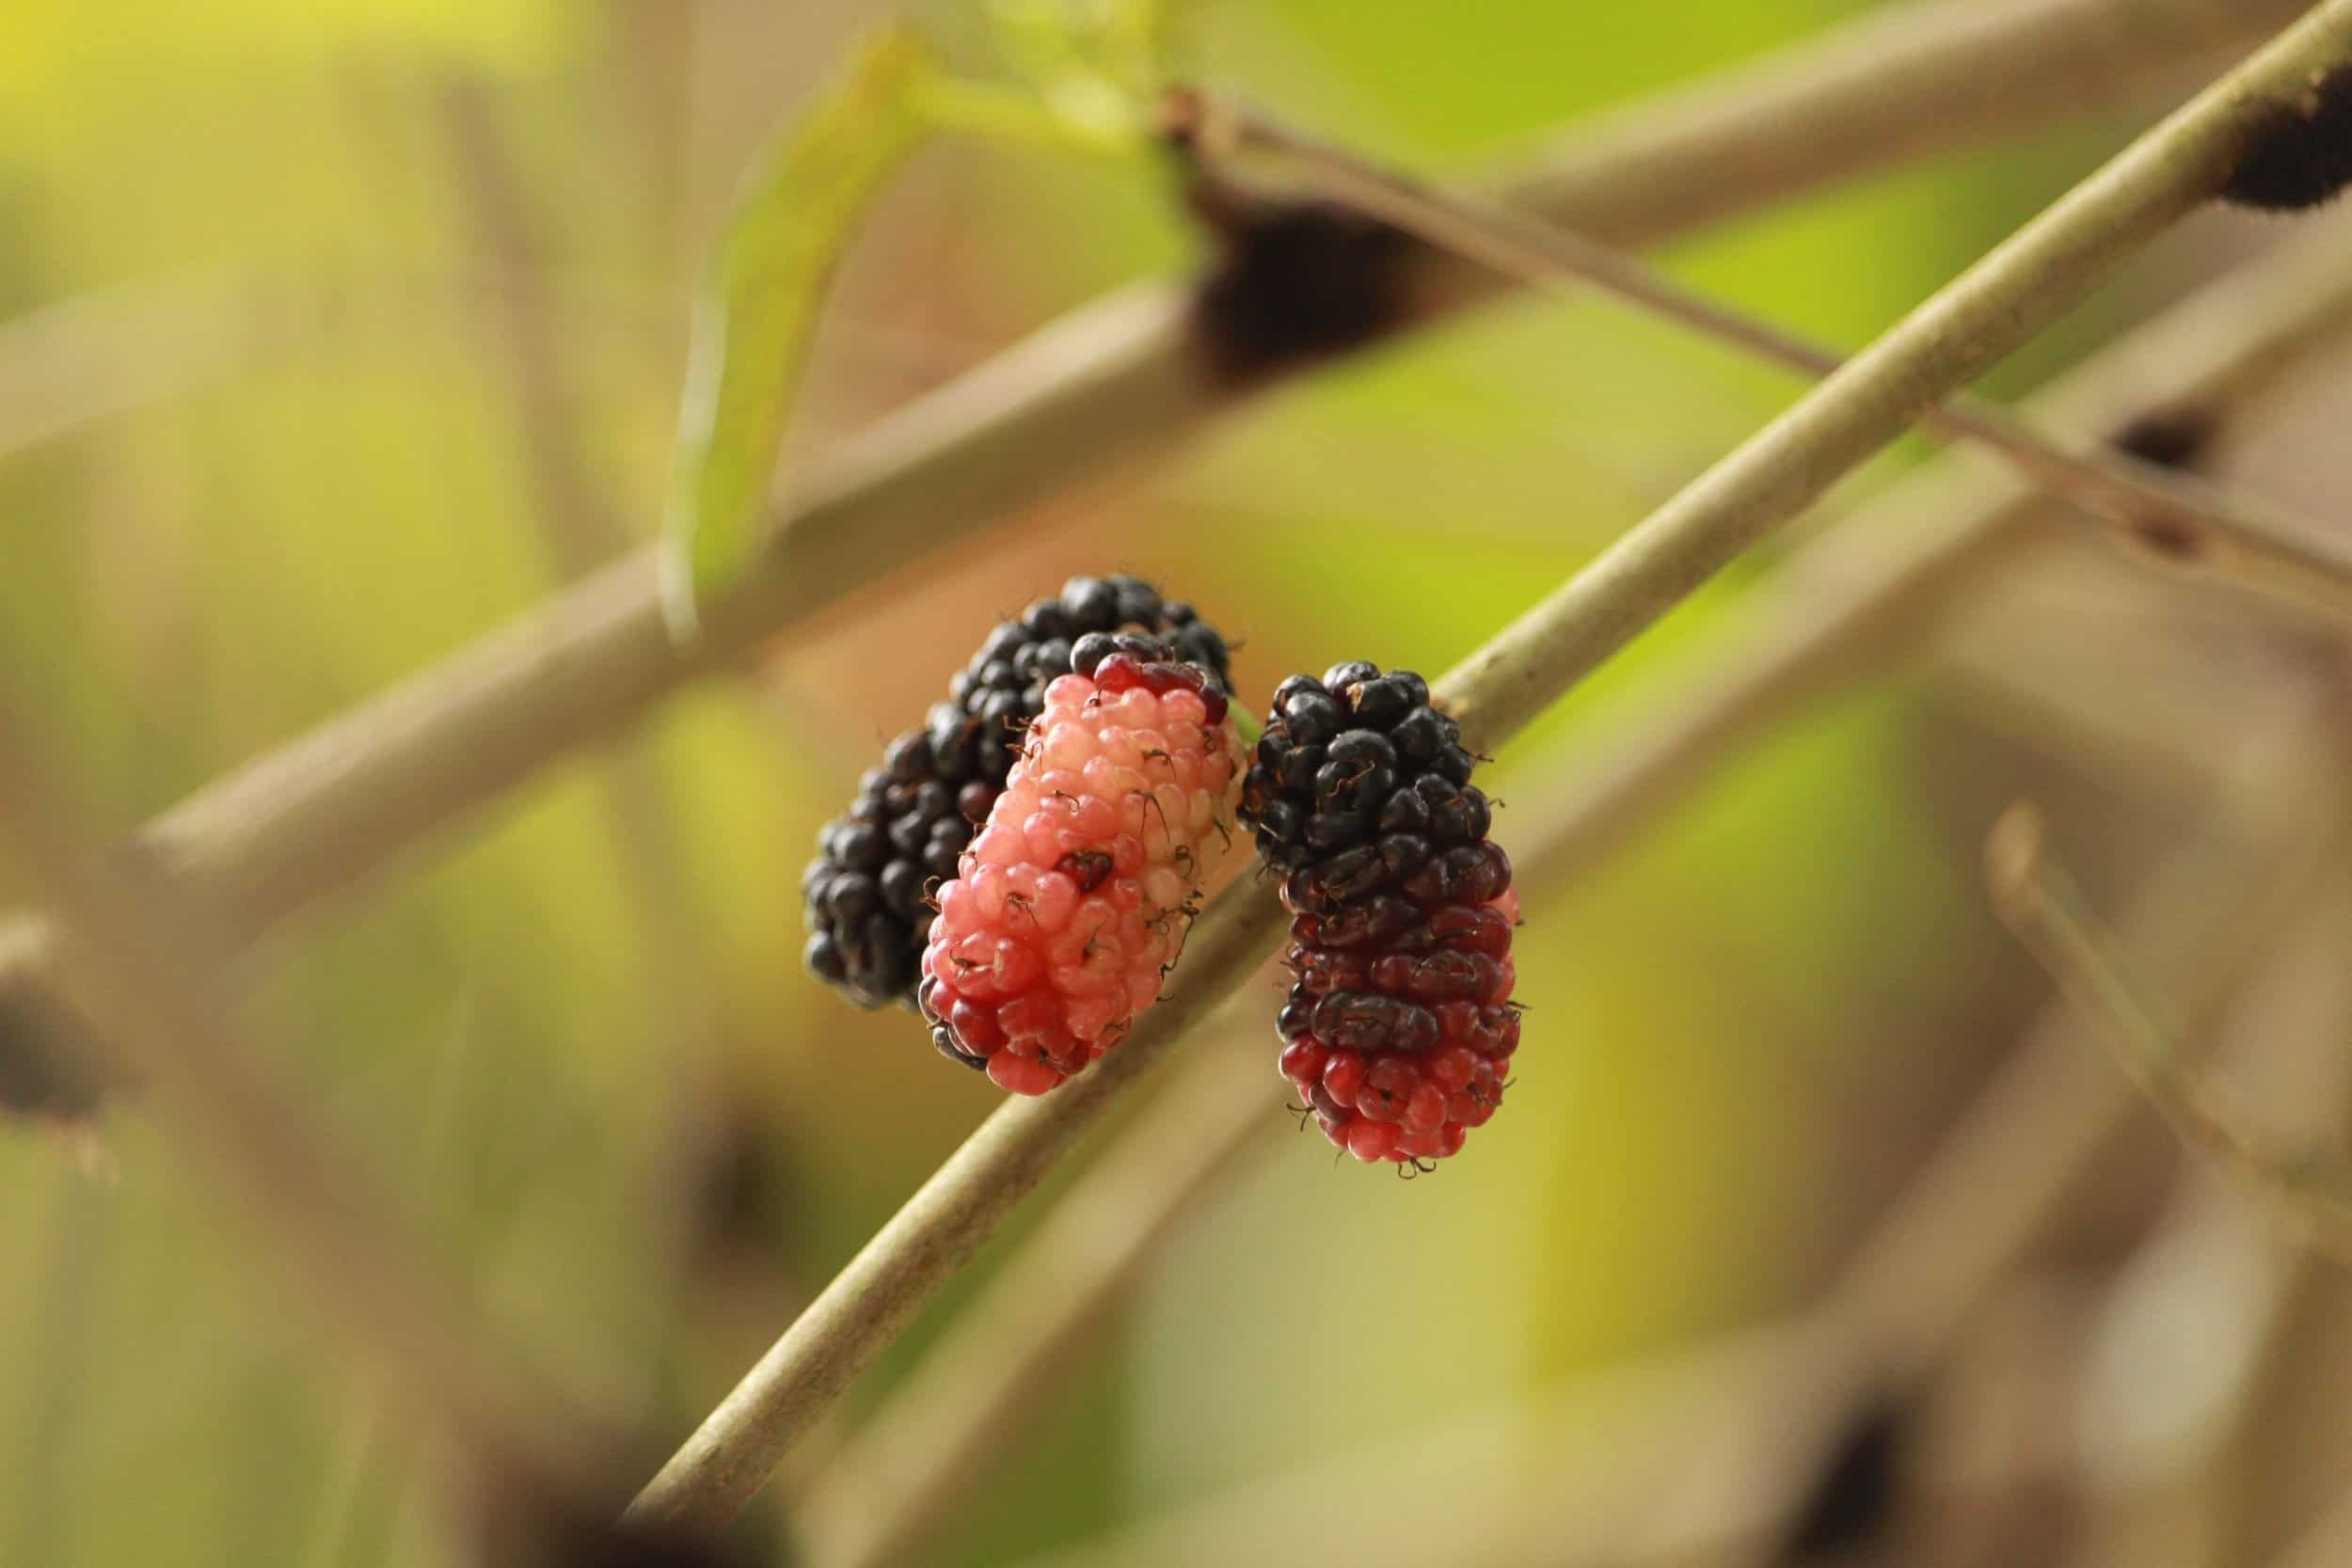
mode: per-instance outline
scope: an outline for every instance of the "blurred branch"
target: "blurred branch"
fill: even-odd
[[[121,284],[55,300],[0,323],[0,463],[95,424],[222,383],[318,347],[342,348],[387,334],[400,346],[412,344],[419,321],[439,325],[481,305],[498,306],[516,292],[547,293],[548,278],[493,269],[405,269],[382,263],[354,268],[318,261],[280,260]],[[565,309],[568,330],[622,331],[644,337],[679,331],[665,299],[613,288],[604,279],[571,279],[566,290],[583,296]]]
[[[1688,1437],[1688,1445],[1606,1539],[1640,1560],[1728,1567],[1754,1559],[1707,1548],[1705,1521],[1753,1517],[1768,1540],[1786,1528],[1854,1420],[1879,1397],[1933,1377],[2004,1280],[2013,1275],[2097,1169],[2100,1156],[2131,1122],[2139,1101],[2114,1074],[2084,1060],[2083,1022],[2069,1006],[2046,1006],[1963,1117],[1908,1182],[1817,1307],[1823,1357],[1788,1362],[1768,1386],[1777,1397],[1725,1413]],[[2140,964],[2177,976],[2185,1014],[2202,1024],[2232,999],[2281,922],[2302,907],[2321,847],[2341,834],[2341,706],[2321,690],[2269,717],[2204,826],[2179,840],[2133,900],[2121,941]]]
[[[1878,339],[1708,473],[1617,539],[1564,587],[1469,658],[1445,687],[1469,745],[1496,745],[1731,557],[1820,497],[1835,481],[1901,432],[1915,419],[2074,307],[2112,268],[2208,198],[2232,169],[2271,103],[2304,92],[2309,76],[2352,54],[2352,0],[2327,0],[2262,51],[2162,122]]]
[[[2101,931],[2072,879],[2046,851],[2047,825],[2037,807],[2020,801],[1998,819],[1986,841],[1986,875],[1993,899],[2006,924],[2050,973],[2066,995],[2102,1028],[2124,1074],[2164,1114],[2187,1144],[2226,1164],[2287,1213],[2312,1243],[2352,1260],[2352,1178],[2339,1159],[2313,1149],[2289,1149],[2244,1126],[2187,1063],[2175,1026],[2164,1020],[2116,963],[2110,938]]]
[[[2274,1568],[2340,1568],[2352,1559],[2352,1495],[2347,1497],[2311,1526],[2274,1564]]]
[[[1080,1330],[1120,1294],[1186,1206],[1204,1199],[1232,1169],[1227,1152],[1269,1120],[1279,1095],[1262,1062],[1216,1053],[1187,1068],[1071,1191],[808,1486],[795,1513],[809,1559],[841,1568],[911,1561],[984,1472],[979,1458],[999,1447],[1057,1367],[1086,1349]],[[1511,815],[1521,887],[1571,882],[1607,847],[1675,803],[1684,787],[1743,738],[1765,729],[1882,642],[1916,635],[1943,598],[1977,578],[1970,568],[2042,510],[2040,499],[2007,475],[1953,456],[1925,467],[1859,514],[1827,528],[1738,605],[1735,629],[1639,683],[1523,773],[1550,782]],[[2032,402],[2055,428],[2102,429],[2182,409],[2233,415],[2272,378],[2337,342],[2352,316],[2352,246],[2332,233],[2244,266],[2106,350]]]
[[[1674,780],[1742,736],[1757,733],[1799,700],[1897,644],[1911,645],[1958,592],[1981,577],[2046,510],[2046,502],[2012,476],[1954,453],[1919,469],[1805,542],[1739,606],[1736,624],[1609,706],[1608,743],[1571,736],[1559,766],[1534,769],[1549,781],[1531,805],[1548,816],[1556,807],[1575,828],[1545,852],[1551,874],[1571,877],[1657,811]],[[2352,234],[2328,233],[2292,244],[2233,273],[2108,349],[2032,401],[2031,411],[2056,428],[2118,432],[2162,420],[2217,425],[2242,415],[2264,385],[2344,341],[2352,310]]]
[[[588,424],[573,394],[577,380],[566,361],[563,335],[545,300],[546,249],[534,234],[526,179],[501,118],[501,106],[489,83],[476,76],[453,72],[441,86],[438,102],[450,156],[450,180],[490,267],[515,284],[485,299],[485,318],[511,382],[527,476],[539,500],[536,512],[556,561],[567,576],[584,572],[631,545],[632,536],[610,499],[611,488],[594,470],[579,436]]]
[[[2335,1315],[2316,1295],[2329,1285],[2322,1257],[2261,1225],[2260,1197],[2218,1163],[2183,1158],[2166,1212],[2109,1280],[2066,1381],[2071,1407],[2052,1423],[2073,1433],[2078,1525],[2066,1560],[2085,1565],[2153,1560],[2250,1561],[2249,1495],[2277,1428],[2276,1407],[2312,1376],[2296,1331],[2313,1315]],[[2211,1053],[2248,1091],[2318,1140],[2341,1126],[2352,1080],[2352,1057],[2341,1050],[2342,1022],[2352,1014],[2352,973],[2342,961],[2352,923],[2352,882],[2340,843],[2306,897],[2280,921],[2212,1039]]]
[[[527,182],[487,83],[460,73],[444,84],[440,104],[452,151],[452,176],[493,263],[518,285],[496,297],[492,323],[502,338],[540,529],[564,578],[576,578],[631,545],[632,536],[580,441],[588,423],[573,394],[578,379],[564,349],[564,336],[534,280],[545,277],[543,247],[533,234]],[[607,802],[617,857],[648,945],[649,990],[664,996],[687,997],[693,969],[695,901],[683,866],[672,804],[654,754],[643,745],[623,742],[612,758]],[[686,1051],[691,1069],[707,1073],[706,1052]],[[688,1006],[677,1009],[686,1034],[699,1036]]]
[[[1494,750],[1740,552],[1809,505],[1846,472],[1899,435],[1918,413],[1996,361],[2080,300],[2108,270],[2204,200],[2229,174],[2257,117],[2352,49],[2352,0],[2330,0],[2151,132],[1955,280],[1450,673],[1437,688],[1473,749]],[[1196,927],[1172,995],[1142,1018],[1121,1048],[1054,1095],[996,1112],[846,1267],[637,1498],[630,1516],[649,1523],[708,1526],[732,1517],[812,1422],[990,1235],[1090,1120],[1274,948],[1281,911],[1263,889],[1247,881],[1219,895]]]
[[[1252,106],[1186,88],[1169,100],[1169,119],[1187,150],[1213,168],[1255,153],[1272,154],[1323,196],[1527,285],[1557,288],[1582,283],[1759,358],[1817,378],[1836,373],[1839,357],[1787,331],[1708,299],[1624,254],[1534,218],[1432,188],[1352,152],[1297,133]],[[2111,536],[2154,561],[2217,575],[2249,588],[2278,594],[2339,618],[2352,617],[2352,557],[2312,524],[2193,477],[2175,475],[2119,451],[2072,450],[1996,405],[1963,394],[1925,412],[1921,422],[1940,434],[1998,453],[2052,494],[2112,527]]]
[[[2061,115],[2088,114],[2217,70],[2223,58],[2302,13],[2306,0],[1913,0],[1876,8],[1739,71],[1670,89],[1583,125],[1522,171],[1507,171],[1486,187],[1512,206],[1542,214],[1609,245],[1637,245],[1699,221],[1771,207],[1825,184],[1979,141]]]
[[[126,284],[61,300],[0,324],[0,461],[90,422],[230,375],[286,341],[287,323],[256,293],[228,293],[210,277],[165,283]]]
[[[443,830],[565,751],[608,733],[684,684],[743,660],[765,640],[954,537],[1197,434],[1256,389],[1210,374],[1191,340],[1183,291],[1152,283],[1089,306],[866,431],[803,476],[766,563],[707,613],[704,640],[688,651],[674,646],[661,621],[653,554],[640,550],[475,644],[213,785],[148,827],[139,842],[162,872],[200,889],[225,931],[246,937],[363,875],[431,831]],[[1613,114],[1494,188],[1611,244],[1645,245],[1938,149],[2111,105],[2295,12],[2283,0],[1914,0],[1722,75]],[[1436,310],[1487,296],[1495,283],[1474,266],[1426,259]]]
[[[25,729],[0,708],[0,853],[53,898],[72,948],[69,991],[102,1030],[103,1046],[134,1071],[161,1118],[310,1293],[321,1316],[419,1428],[441,1440],[454,1480],[483,1487],[482,1498],[544,1488],[550,1497],[598,1491],[618,1453],[605,1446],[612,1433],[533,1381],[512,1354],[494,1354],[469,1335],[456,1289],[383,1196],[353,1168],[331,1158],[323,1140],[253,1073],[230,1041],[215,998],[218,964],[202,924],[175,910],[167,893],[82,854],[31,771]]]

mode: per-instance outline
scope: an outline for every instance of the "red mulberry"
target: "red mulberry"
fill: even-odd
[[[1406,1163],[1450,1157],[1500,1103],[1519,1034],[1510,946],[1518,913],[1507,855],[1487,838],[1492,810],[1469,779],[1473,760],[1417,674],[1354,662],[1282,683],[1245,786],[1243,809],[1268,863],[1286,874],[1281,895],[1294,918],[1288,958],[1296,979],[1278,1024],[1284,1045],[1280,1065],[1327,1136],[1360,1160]]]
[[[942,1053],[986,1070],[1002,1088],[1041,1095],[1108,1050],[1152,1000],[1181,947],[1209,856],[1221,844],[1237,792],[1242,752],[1222,692],[1210,673],[1139,638],[1085,637],[1073,651],[1074,672],[1053,682],[985,826],[961,856],[957,878],[942,887],[922,963],[919,1001]]]
[[[1470,1130],[1485,1124],[1501,1101],[1521,1030],[1509,998],[1516,978],[1509,949],[1518,916],[1518,896],[1506,889],[1490,902],[1422,905],[1382,895],[1343,907],[1334,915],[1296,914],[1288,958],[1297,977],[1278,1022],[1285,1045],[1279,1064],[1331,1142],[1365,1162],[1434,1160],[1458,1153]],[[1500,849],[1486,845],[1499,875],[1508,878]]]
[[[882,766],[866,772],[849,812],[824,828],[802,885],[810,935],[803,956],[807,970],[861,1007],[914,1001],[929,895],[956,874],[959,858],[999,794],[1028,722],[1041,710],[1049,681],[1071,672],[1073,645],[1089,635],[1132,627],[1168,639],[1178,657],[1226,681],[1228,652],[1220,636],[1185,603],[1168,600],[1134,577],[1073,578],[1057,597],[1035,602],[1019,618],[1002,623],[949,686],[949,700],[934,705],[924,727],[904,733],[890,744]]]

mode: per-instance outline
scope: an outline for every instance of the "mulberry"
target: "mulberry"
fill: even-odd
[[[960,856],[1003,787],[1025,730],[1043,707],[1048,683],[1071,672],[1073,645],[1088,636],[1132,627],[1168,639],[1176,657],[1211,673],[1221,690],[1228,679],[1228,649],[1217,632],[1183,601],[1168,601],[1137,578],[1072,578],[1057,598],[1037,601],[1020,618],[1001,624],[950,685],[949,699],[931,707],[926,725],[892,741],[882,767],[866,771],[849,812],[824,828],[801,884],[810,935],[803,956],[807,970],[861,1007],[913,1002],[930,893],[956,875]]]
[[[942,1053],[979,1069],[1008,1091],[1041,1095],[1104,1054],[1153,1000],[1184,941],[1210,853],[1217,847],[1234,800],[1243,754],[1215,675],[1140,638],[1082,637],[1073,648],[1073,672],[1054,680],[985,826],[961,858],[957,878],[942,886],[922,962],[919,1002]]]
[[[1469,784],[1474,758],[1461,746],[1456,724],[1431,705],[1426,682],[1409,671],[1382,674],[1370,663],[1336,665],[1322,680],[1295,675],[1277,689],[1265,731],[1245,783],[1242,811],[1266,863],[1285,875],[1284,898],[1294,911],[1326,908],[1416,877],[1443,879],[1459,875],[1463,851],[1484,843],[1491,824],[1490,809],[1484,794]],[[1433,861],[1456,865],[1454,872],[1428,870]]]
[[[1330,915],[1295,914],[1288,959],[1297,978],[1277,1022],[1284,1046],[1279,1064],[1328,1139],[1361,1161],[1407,1163],[1451,1157],[1501,1103],[1521,1027],[1510,996],[1516,976],[1509,950],[1518,913],[1517,895],[1507,889],[1486,902],[1442,902],[1426,906],[1384,895],[1363,899]],[[1500,848],[1485,846],[1497,877],[1509,875]]]
[[[2256,124],[2246,150],[2222,189],[2223,199],[2236,205],[2269,212],[2297,212],[2324,206],[2352,183],[2352,66],[2340,66],[2313,83],[2305,100],[2293,105],[2274,105]]]
[[[1519,1034],[1511,948],[1518,910],[1507,855],[1488,839],[1492,808],[1470,780],[1473,761],[1452,721],[1434,709],[1421,676],[1357,662],[1282,683],[1244,787],[1243,812],[1269,865],[1285,874],[1281,895],[1294,916],[1288,958],[1295,982],[1277,1022],[1284,1046],[1280,1066],[1328,1138],[1361,1160],[1411,1163],[1452,1156],[1499,1105]]]

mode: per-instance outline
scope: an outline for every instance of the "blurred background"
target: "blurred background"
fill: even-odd
[[[892,1449],[852,1439],[1124,1128],[1089,1144],[789,1465],[741,1532],[750,1562],[1810,1561],[2269,1563],[2320,1516],[2352,1452],[2342,1279],[2298,1255],[2259,1203],[2181,1157],[1989,911],[1978,847],[2003,804],[2035,796],[2099,910],[2169,923],[2145,979],[2234,1061],[2250,1115],[2330,1132],[2347,1015],[2343,648],[2330,629],[2084,543],[2057,515],[1742,742],[1644,798],[1621,834],[1546,863],[1547,823],[1745,616],[1807,539],[1890,506],[1926,446],[1891,453],[1794,534],[1711,587],[1494,763],[1500,838],[1525,868],[1518,992],[1532,1006],[1512,1100],[1459,1160],[1411,1184],[1347,1164],[1280,1111],[1264,996],[1201,1035],[1143,1096],[1261,1094],[1100,1305],[1044,1350],[924,1528],[890,1541]],[[585,1394],[674,1443],[1000,1097],[937,1061],[911,1016],[851,1013],[800,970],[799,874],[816,832],[997,620],[1076,572],[1137,571],[1196,603],[1234,640],[1244,698],[1346,657],[1439,672],[1790,401],[1793,384],[1598,300],[1518,297],[1281,389],[1169,461],[1065,495],[830,610],[740,677],[710,681],[269,939],[242,973],[241,1039],[334,1142],[417,1210],[480,1309]],[[331,0],[100,8],[15,6],[0,54],[0,671],[104,840],[494,626],[656,530],[695,281],[746,159],[880,9],[846,0]],[[0,1141],[0,1558],[25,1568],[456,1563],[463,1550],[409,1437],[135,1103],[105,1111],[89,1144],[25,1121]],[[1201,0],[1182,12],[1182,63],[1328,134],[1428,169],[1504,168],[1579,116],[1757,57],[1870,9],[1855,0],[1688,0],[1647,7]],[[947,143],[923,154],[874,210],[833,295],[792,449],[806,455],[1109,288],[1208,258],[1155,166]],[[1679,242],[1661,260],[1715,295],[1841,346],[1858,346],[2080,177],[2178,95],[2162,83]],[[2197,465],[2325,520],[2352,506],[2352,345],[2319,344],[2230,406]],[[2284,226],[2215,215],[2191,223],[1988,384],[2018,396],[2287,235]],[[972,7],[909,7],[971,69],[991,65]]]

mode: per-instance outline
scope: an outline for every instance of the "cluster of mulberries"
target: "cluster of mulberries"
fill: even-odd
[[[1267,864],[1284,875],[1280,892],[1294,917],[1288,959],[1296,979],[1278,1023],[1285,1045],[1280,1065],[1329,1140],[1365,1162],[1414,1163],[1451,1156],[1500,1103],[1519,1036],[1510,944],[1518,911],[1507,856],[1488,839],[1490,804],[1470,782],[1473,760],[1417,674],[1351,661],[1316,678],[1296,675],[1280,686],[1245,784],[1242,810]]]
[[[1071,673],[1073,647],[1087,636],[1130,629],[1166,639],[1175,657],[1210,673],[1221,690],[1228,679],[1228,651],[1217,632],[1183,602],[1167,600],[1141,579],[1123,576],[1073,578],[1057,598],[1041,599],[994,630],[922,726],[891,742],[882,767],[868,770],[848,813],[825,827],[802,885],[810,935],[803,956],[808,970],[861,1007],[913,1001],[930,896],[956,874],[960,858],[995,802],[1030,723],[1043,710],[1050,683]]]
[[[1112,1048],[1156,997],[1195,914],[1205,872],[1237,807],[1293,917],[1287,958],[1295,982],[1279,1018],[1280,1067],[1328,1139],[1363,1162],[1419,1165],[1453,1155],[1500,1104],[1520,1033],[1511,946],[1519,911],[1509,859],[1490,839],[1490,802],[1470,782],[1474,760],[1420,675],[1356,661],[1282,682],[1255,753],[1245,755],[1229,710],[1226,644],[1195,612],[1131,578],[1078,578],[994,632],[922,728],[895,740],[847,816],[826,827],[803,886],[810,916],[809,968],[862,1006],[912,1001],[943,1053],[1020,1094],[1045,1094]]]
[[[1208,859],[1225,839],[1244,758],[1218,673],[1181,659],[1179,649],[1139,638],[1093,636],[1074,644],[1072,672],[1053,680],[985,826],[960,858],[956,877],[941,887],[922,961],[919,1004],[943,1054],[985,1070],[1003,1089],[1041,1095],[1106,1052],[1152,1001],[1184,938]]]

